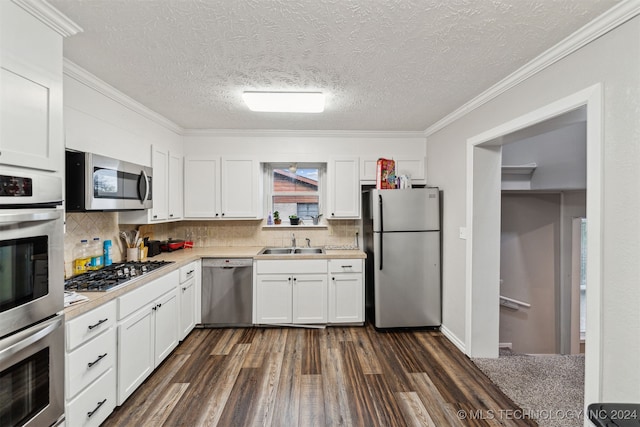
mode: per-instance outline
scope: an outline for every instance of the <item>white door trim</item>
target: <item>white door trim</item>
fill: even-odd
[[[475,136],[467,140],[466,247],[466,313],[465,344],[466,354],[471,357],[498,357],[500,244],[501,148],[504,136],[586,105],[587,113],[587,212],[588,221],[587,280],[589,284],[589,297],[587,301],[587,335],[585,381],[585,402],[597,402],[600,396],[601,372],[601,303],[603,210],[602,195],[603,182],[602,169],[602,84],[594,85]]]

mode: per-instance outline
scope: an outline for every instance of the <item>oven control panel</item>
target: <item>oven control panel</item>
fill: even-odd
[[[6,175],[0,175],[0,197],[33,197],[33,185],[32,178]]]

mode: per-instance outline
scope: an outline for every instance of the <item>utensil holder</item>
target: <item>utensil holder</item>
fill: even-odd
[[[140,252],[139,248],[127,248],[126,257],[127,261],[139,261]]]

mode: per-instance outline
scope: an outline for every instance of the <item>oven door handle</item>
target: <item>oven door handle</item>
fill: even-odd
[[[62,325],[63,316],[57,316],[57,318],[47,321],[25,330],[19,332],[0,341],[0,363],[24,349],[30,346],[44,338]]]
[[[0,214],[0,225],[4,226],[7,225],[15,225],[23,223],[32,222],[45,221],[58,220],[61,216],[61,210],[56,209],[56,210],[28,213],[13,213],[9,214],[3,213]]]

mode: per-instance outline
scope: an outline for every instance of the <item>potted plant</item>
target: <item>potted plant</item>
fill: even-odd
[[[279,215],[279,211],[275,211],[274,210],[273,215],[274,224],[278,225],[281,224],[281,220],[282,221]]]
[[[298,216],[294,214],[289,216],[290,224],[293,225],[298,225],[299,223],[299,218]]]

